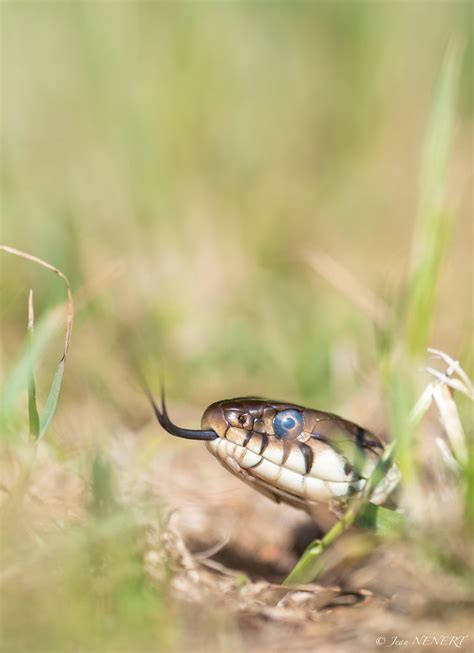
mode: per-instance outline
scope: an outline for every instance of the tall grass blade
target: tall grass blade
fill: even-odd
[[[447,245],[452,225],[452,219],[447,210],[445,198],[446,178],[454,128],[458,83],[461,65],[461,49],[457,43],[451,43],[447,49],[436,84],[423,152],[420,182],[420,194],[416,225],[412,249],[411,267],[406,306],[407,342],[410,353],[419,356],[425,351],[434,304],[436,288],[441,264]]]
[[[34,375],[34,364],[32,352],[34,329],[34,316],[33,291],[30,290],[28,302],[28,322],[27,333],[28,343],[29,365],[28,392],[29,431],[32,438],[37,439],[39,435],[40,426],[39,423],[39,418],[36,401],[36,389]]]
[[[50,390],[40,419],[39,438],[43,437],[48,429],[51,422],[55,414],[59,397],[64,372],[65,364],[65,359],[62,358],[56,370]]]
[[[15,402],[20,394],[27,387],[30,376],[31,363],[37,361],[45,350],[55,332],[55,328],[57,323],[58,312],[54,309],[39,321],[35,330],[35,338],[31,343],[27,342],[23,352],[6,379],[2,389],[0,401],[0,413],[2,421],[6,420],[11,413]]]

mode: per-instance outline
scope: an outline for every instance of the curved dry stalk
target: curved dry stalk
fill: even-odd
[[[34,312],[32,291],[30,291],[28,305],[28,345],[26,355],[26,360],[28,375],[28,399],[30,422],[30,432],[37,439],[42,438],[46,432],[56,411],[66,360],[69,348],[73,324],[74,312],[72,293],[69,281],[63,272],[49,263],[33,255],[6,245],[0,245],[0,250],[19,257],[37,264],[57,274],[65,284],[67,296],[66,313],[66,327],[63,352],[55,373],[44,407],[41,417],[39,419],[36,404],[36,391],[34,381],[32,365],[32,338],[34,322]]]
[[[68,353],[73,324],[74,311],[71,287],[67,277],[56,267],[40,258],[10,246],[0,244],[0,250],[38,264],[56,274],[61,278],[65,285],[67,294],[66,319],[66,328],[63,358],[65,359]]]

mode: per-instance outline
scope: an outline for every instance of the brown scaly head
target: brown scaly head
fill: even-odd
[[[204,440],[208,449],[224,467],[260,492],[279,502],[283,502],[310,511],[314,504],[326,503],[335,506],[343,504],[347,498],[361,492],[384,449],[382,442],[373,434],[359,426],[336,415],[291,404],[251,397],[223,400],[212,404],[204,411],[200,430],[181,429],[172,423],[167,413],[163,396],[161,411],[149,394],[159,422],[166,431],[179,437]],[[393,466],[374,492],[371,500],[375,503],[383,503],[399,480],[399,471]]]

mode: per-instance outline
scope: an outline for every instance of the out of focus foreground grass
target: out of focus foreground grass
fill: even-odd
[[[6,650],[71,650],[71,640],[82,650],[146,650],[152,641],[163,648],[185,646],[179,633],[191,623],[167,598],[167,578],[151,583],[139,556],[142,510],[119,505],[114,498],[113,464],[98,452],[119,430],[141,428],[148,414],[132,378],[131,361],[140,360],[151,377],[164,370],[171,399],[188,402],[197,421],[200,408],[221,397],[254,394],[287,399],[340,412],[386,431],[390,422],[377,376],[387,332],[393,333],[392,315],[400,315],[399,290],[407,278],[420,191],[420,168],[433,85],[449,41],[455,39],[464,49],[445,199],[455,227],[442,236],[447,254],[436,293],[436,312],[425,343],[453,354],[472,372],[472,74],[473,46],[470,3],[325,3],[24,3],[2,4],[2,241],[48,260],[67,274],[75,294],[76,320],[59,409],[47,437],[55,464],[89,480],[87,496],[72,510],[73,533],[62,506],[22,510],[30,463],[27,440],[26,396],[7,417],[3,457],[19,472],[4,517],[4,582],[13,595],[3,612]],[[23,351],[28,291],[33,287],[38,317],[64,300],[60,280],[28,263],[5,256],[1,261],[2,374],[5,378]],[[36,373],[40,405],[61,352],[61,336],[54,332]],[[146,505],[147,519],[161,521],[159,509]],[[230,627],[224,619],[210,626],[225,636]],[[10,494],[10,478],[1,489]]]

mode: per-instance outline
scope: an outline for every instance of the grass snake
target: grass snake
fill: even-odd
[[[384,450],[383,442],[370,431],[334,414],[293,404],[253,397],[243,397],[215,402],[206,409],[201,420],[201,429],[195,430],[178,427],[169,418],[163,394],[161,410],[148,390],[147,392],[158,421],[168,433],[182,438],[205,441],[208,449],[226,469],[261,493],[275,501],[288,504],[311,513],[313,509],[324,502],[336,513],[347,503],[347,499],[361,492]],[[383,504],[399,481],[399,471],[394,465],[376,488],[371,498],[372,503]]]

